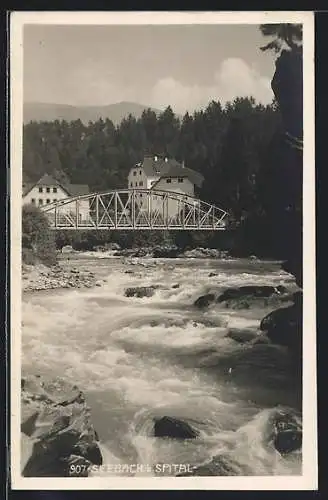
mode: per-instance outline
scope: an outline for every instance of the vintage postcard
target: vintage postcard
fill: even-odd
[[[10,17],[11,237],[11,479],[12,489],[107,489],[312,490],[317,488],[316,324],[315,317],[314,15],[308,12],[13,12]]]

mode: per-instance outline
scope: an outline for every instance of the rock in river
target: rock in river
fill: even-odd
[[[187,423],[181,420],[177,419],[173,417],[164,416],[164,417],[154,419],[154,433],[155,437],[168,437],[178,439],[191,439],[195,438],[200,434]]]
[[[135,287],[127,288],[125,291],[125,296],[128,297],[135,297],[139,298],[148,297],[152,297],[154,294],[157,287],[153,286],[145,286],[143,287]]]
[[[250,285],[248,286],[243,286],[236,288],[230,288],[224,291],[218,298],[218,302],[221,302],[232,299],[250,297],[250,296],[255,297],[269,297],[275,294],[279,294],[284,292],[287,290],[281,286],[278,287],[268,286]]]
[[[230,308],[237,309],[249,308],[251,304],[256,304],[260,301],[263,302],[262,306],[268,305],[268,301],[275,303],[278,301],[286,300],[289,296],[285,287],[280,285],[276,287],[272,286],[249,285],[247,286],[243,286],[236,288],[227,288],[217,299],[217,303],[225,303],[225,306]]]
[[[176,258],[178,255],[180,251],[178,247],[176,246],[156,246],[155,248],[154,246],[152,253],[154,258]]]
[[[204,259],[211,258],[220,258],[221,254],[220,250],[217,249],[207,248],[198,247],[190,250],[186,250],[182,255],[186,258],[206,258]]]
[[[207,307],[212,303],[213,303],[215,299],[215,295],[211,293],[204,295],[199,297],[194,303],[194,306],[200,309],[206,308]]]
[[[78,477],[88,476],[88,468],[93,465],[102,465],[102,457],[98,442],[98,437],[91,421],[90,410],[86,404],[83,393],[76,387],[59,378],[48,380],[38,376],[28,375],[22,379],[21,408],[22,463],[21,461],[22,475],[26,477],[65,477],[74,475],[74,471],[78,471]]]
[[[282,454],[286,454],[299,449],[302,447],[302,432],[295,430],[287,430],[282,432],[278,433],[274,440],[274,445],[278,452]]]
[[[302,426],[295,416],[290,412],[278,412],[274,419],[273,426],[273,442],[274,446],[279,453],[283,455],[287,454],[300,449],[302,446]]]
[[[246,343],[258,337],[257,333],[253,330],[245,329],[231,328],[226,336],[227,337],[239,343]]]
[[[266,334],[273,343],[286,346],[295,354],[300,355],[302,348],[302,293],[300,292],[294,294],[294,304],[291,306],[278,309],[273,311],[263,318],[260,325],[261,330],[266,332]]]

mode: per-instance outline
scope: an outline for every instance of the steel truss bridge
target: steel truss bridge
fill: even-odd
[[[112,230],[184,230],[221,231],[226,229],[226,220],[227,212],[215,206],[190,196],[174,192],[142,189],[124,189],[67,198],[45,205],[41,209],[49,219],[51,228],[58,230],[93,230],[97,229]]]

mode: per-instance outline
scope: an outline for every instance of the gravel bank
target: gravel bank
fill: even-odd
[[[33,265],[27,265],[23,264],[22,269],[22,287],[23,291],[43,290],[61,288],[90,288],[97,285],[97,279],[94,272],[87,270],[80,271],[74,264],[71,265],[66,263],[65,266],[58,264],[54,266],[50,267],[41,264]]]

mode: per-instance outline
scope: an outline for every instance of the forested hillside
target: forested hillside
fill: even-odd
[[[141,161],[145,153],[164,154],[185,162],[186,166],[201,172],[206,179],[200,193],[201,198],[224,208],[238,219],[262,210],[260,180],[268,165],[270,159],[269,146],[279,127],[279,115],[274,104],[265,107],[256,103],[252,98],[239,98],[223,107],[219,102],[211,102],[205,110],[196,112],[192,115],[186,113],[182,120],[177,119],[170,106],[158,116],[151,110],[144,111],[140,119],[130,116],[115,127],[111,121],[102,119],[85,125],[79,120],[74,121],[32,122],[24,126],[23,165],[24,177],[26,181],[35,181],[46,171],[65,182],[89,184],[91,191],[98,191],[126,187],[128,171],[134,163]]]
[[[31,121],[47,121],[62,120],[71,121],[79,119],[85,124],[91,121],[96,121],[101,118],[104,119],[109,118],[115,125],[119,125],[122,120],[130,114],[138,118],[147,107],[141,104],[130,102],[120,102],[113,104],[98,106],[79,106],[51,103],[29,102],[25,102],[23,108],[23,119],[25,124]],[[152,109],[158,114],[161,112],[156,109]]]

